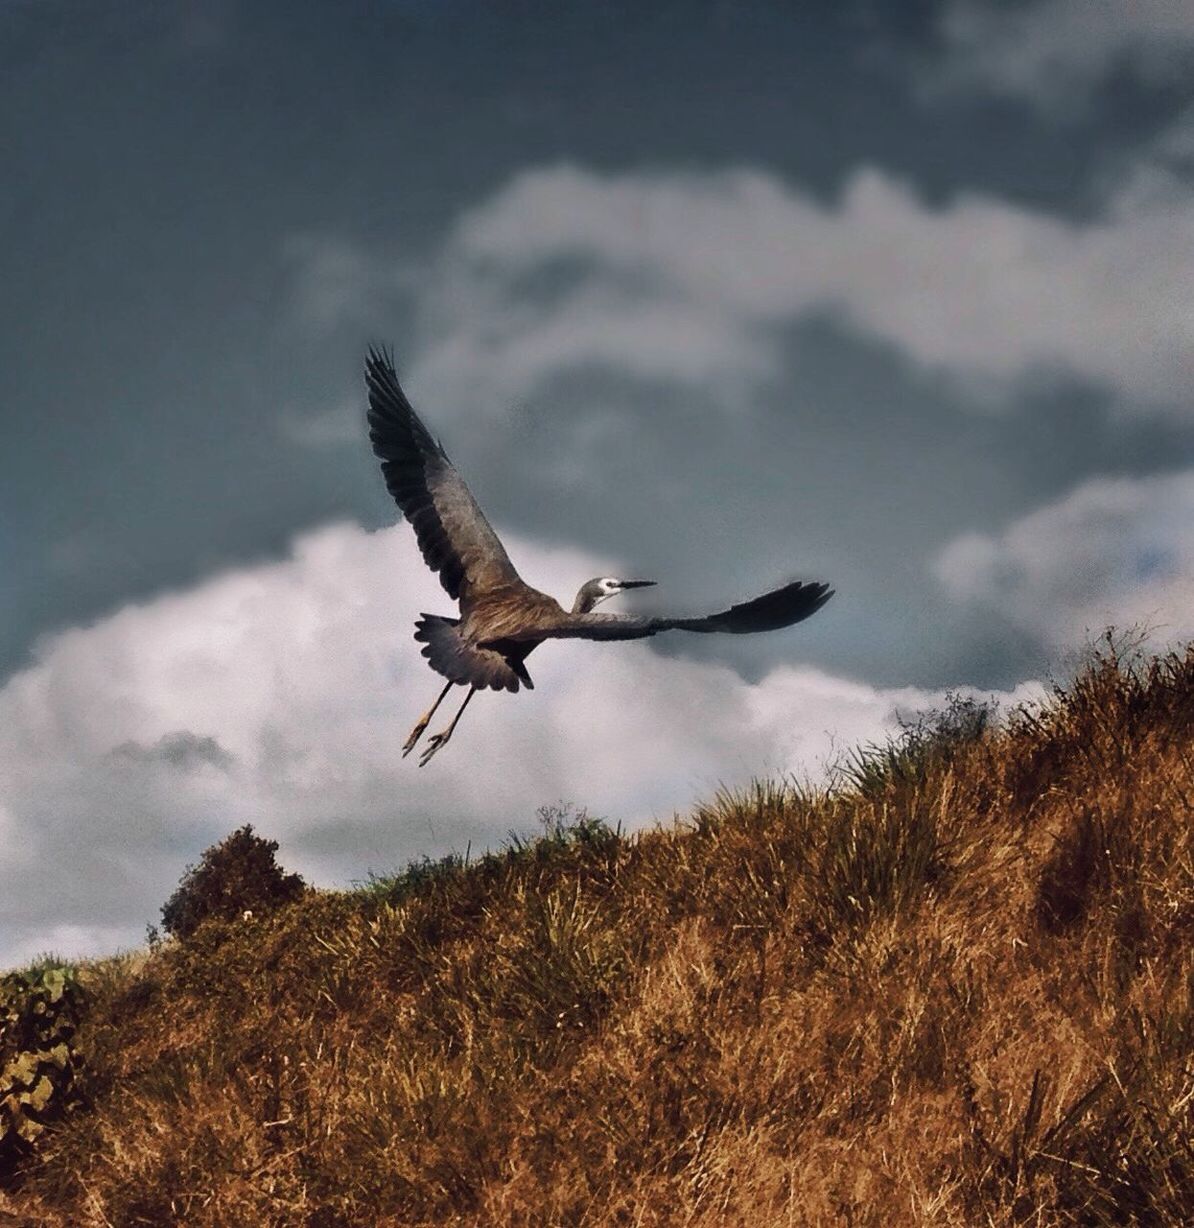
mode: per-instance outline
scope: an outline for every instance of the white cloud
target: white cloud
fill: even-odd
[[[398,753],[409,727],[439,689],[410,636],[419,611],[451,611],[451,605],[423,566],[406,527],[372,534],[341,524],[301,538],[285,561],[219,575],[189,590],[159,597],[42,643],[35,663],[0,688],[0,847],[0,965],[49,947],[80,954],[138,941],[184,869],[205,846],[246,821],[282,843],[281,862],[325,883],[393,869],[420,852],[498,843],[510,827],[531,828],[536,807],[567,798],[629,825],[669,816],[724,782],[744,781],[757,772],[818,772],[830,752],[882,734],[897,712],[938,702],[941,697],[911,689],[880,691],[797,665],[779,667],[754,686],[726,667],[662,658],[643,645],[548,644],[529,660],[535,692],[477,696],[450,745],[423,770]],[[611,563],[510,539],[528,581],[564,596]],[[801,629],[786,633],[798,658]]]
[[[1166,476],[1140,479],[1098,479],[1089,481],[1062,498],[1014,522],[999,535],[966,535],[949,545],[937,562],[938,577],[959,598],[993,609],[1052,649],[1072,647],[1112,624],[1124,630],[1139,626],[1154,627],[1156,639],[1171,642],[1194,638],[1194,470]]]
[[[837,204],[826,205],[762,172],[600,174],[559,165],[521,173],[492,198],[460,217],[421,303],[423,346],[411,378],[440,404],[498,413],[553,375],[593,363],[631,376],[711,388],[722,399],[769,378],[783,361],[781,328],[810,315],[830,315],[862,335],[892,346],[922,367],[967,382],[975,394],[1011,393],[1020,381],[1061,374],[1104,385],[1136,407],[1188,415],[1194,371],[1194,285],[1177,253],[1194,249],[1194,190],[1153,167],[1139,172],[1093,221],[1071,222],[981,194],[961,194],[941,208],[928,205],[904,184],[879,170],[859,170],[848,180]]]
[[[941,67],[943,83],[955,87],[979,85],[996,92],[1027,98],[1045,107],[1067,109],[1080,102],[1092,88],[1116,72],[1127,71],[1143,79],[1161,82],[1180,78],[1194,70],[1194,6],[1187,0],[1039,0],[1026,4],[1009,4],[1001,0],[954,0],[942,12],[941,31],[948,55]]]

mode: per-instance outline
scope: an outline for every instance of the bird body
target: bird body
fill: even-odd
[[[556,625],[569,617],[557,600],[520,581],[518,584],[504,584],[479,596],[469,604],[463,619],[462,629],[465,635],[481,643],[494,644],[515,639],[529,631]]]
[[[460,608],[460,619],[424,613],[417,622],[415,637],[431,667],[448,681],[432,709],[419,720],[404,747],[404,755],[414,748],[439,704],[454,684],[469,686],[469,692],[450,727],[430,740],[419,762],[424,765],[450,737],[473,694],[480,689],[515,691],[534,686],[524,662],[537,646],[549,639],[627,640],[647,637],[669,630],[742,634],[784,628],[812,615],[833,595],[828,585],[798,581],[715,614],[696,617],[673,617],[594,613],[595,605],[629,589],[648,586],[652,581],[597,577],[582,585],[570,610],[524,582],[457,470],[410,405],[400,385],[390,355],[371,349],[366,362],[370,440],[389,490],[413,527],[422,557]]]

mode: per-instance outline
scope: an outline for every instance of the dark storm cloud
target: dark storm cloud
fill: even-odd
[[[805,6],[799,19],[711,6],[556,6],[220,5],[184,9],[46,4],[4,8],[5,243],[0,251],[0,400],[7,444],[0,454],[7,589],[0,658],[10,670],[41,631],[95,616],[126,598],[193,581],[217,565],[276,555],[296,529],[345,513],[379,524],[391,514],[365,451],[333,446],[351,435],[361,346],[373,337],[413,350],[418,291],[401,274],[433,272],[434,257],[463,210],[490,197],[526,167],[570,161],[602,168],[760,166],[828,203],[858,165],[879,164],[935,201],[964,186],[1053,211],[1088,209],[1087,188],[1122,151],[1151,138],[1163,124],[1147,107],[1054,128],[1034,109],[953,100],[935,110],[873,54],[884,46],[933,48],[939,37],[932,9],[904,22],[835,5]],[[765,500],[796,470],[805,475],[797,504],[780,510],[811,528],[797,562],[819,563],[817,542],[837,565],[872,577],[857,593],[900,590],[909,535],[939,537],[944,525],[938,486],[991,455],[989,433],[960,420],[944,423],[911,462],[919,470],[940,457],[940,479],[890,495],[907,448],[879,461],[869,482],[860,462],[880,438],[902,419],[915,438],[942,399],[881,355],[831,340],[818,378],[792,377],[772,398],[813,419],[813,433],[786,424],[782,465],[757,475],[748,444],[694,410],[685,442],[651,437],[671,429],[663,414],[630,451],[631,473],[604,462],[604,490],[680,469],[696,509],[707,485],[767,525]],[[295,332],[294,311],[354,292],[362,260],[399,278],[356,306],[350,327]],[[1055,482],[1074,476],[1074,455],[1096,470],[1125,445],[1144,466],[1174,447],[1164,430],[1148,428],[1146,442],[1077,443],[1058,452]],[[1062,437],[1082,393],[1073,391],[1032,407],[1033,425],[1009,427],[995,451],[1014,452],[1013,431]],[[674,539],[667,547],[687,575],[701,559],[724,575],[741,548],[718,549],[718,525],[692,512],[713,553]],[[734,496],[721,465],[706,476],[697,445],[739,447],[736,463],[752,471],[749,496]],[[531,406],[553,420],[549,451],[577,446],[569,406],[539,393]],[[504,520],[533,530],[542,510],[502,479],[495,501]],[[295,259],[311,236],[335,236],[340,254],[323,246],[317,286],[296,284]],[[991,515],[1017,512],[1021,462],[1009,456],[995,482],[1009,492]],[[829,518],[830,493],[876,509],[863,542],[842,531],[865,514],[855,507]],[[859,408],[849,385],[855,370],[890,382]],[[840,530],[827,538],[808,517],[813,502]],[[615,416],[676,394],[616,400]],[[899,558],[886,583],[872,565]],[[850,427],[830,438],[835,413]]]

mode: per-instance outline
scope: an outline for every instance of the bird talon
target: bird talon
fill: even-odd
[[[402,757],[406,757],[413,750],[426,728],[429,722],[429,718],[424,718],[413,728],[402,748]]]
[[[420,767],[425,766],[427,763],[442,746],[446,744],[450,735],[448,731],[445,731],[432,736],[422,753],[419,764]]]

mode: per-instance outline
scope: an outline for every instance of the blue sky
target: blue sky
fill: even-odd
[[[1024,694],[1108,623],[1151,626],[1157,643],[1190,638],[1194,552],[1194,15],[1175,0],[805,4],[467,4],[70,4],[0,2],[0,416],[0,603],[0,960],[51,945],[84,952],[135,940],[189,859],[242,820],[282,839],[283,859],[321,882],[339,882],[533,822],[535,806],[567,798],[630,824],[666,817],[717,784],[764,771],[819,772],[835,749],[889,727],[897,710],[959,685]],[[542,651],[535,696],[477,701],[452,747],[420,774],[393,752],[436,687],[409,635],[419,611],[447,611],[395,517],[364,438],[360,362],[369,341],[392,344],[409,389],[531,579],[563,598],[600,571],[658,578],[640,604],[676,611],[718,606],[797,575],[832,581],[839,595],[814,621],[774,637],[666,637],[647,645]]]

